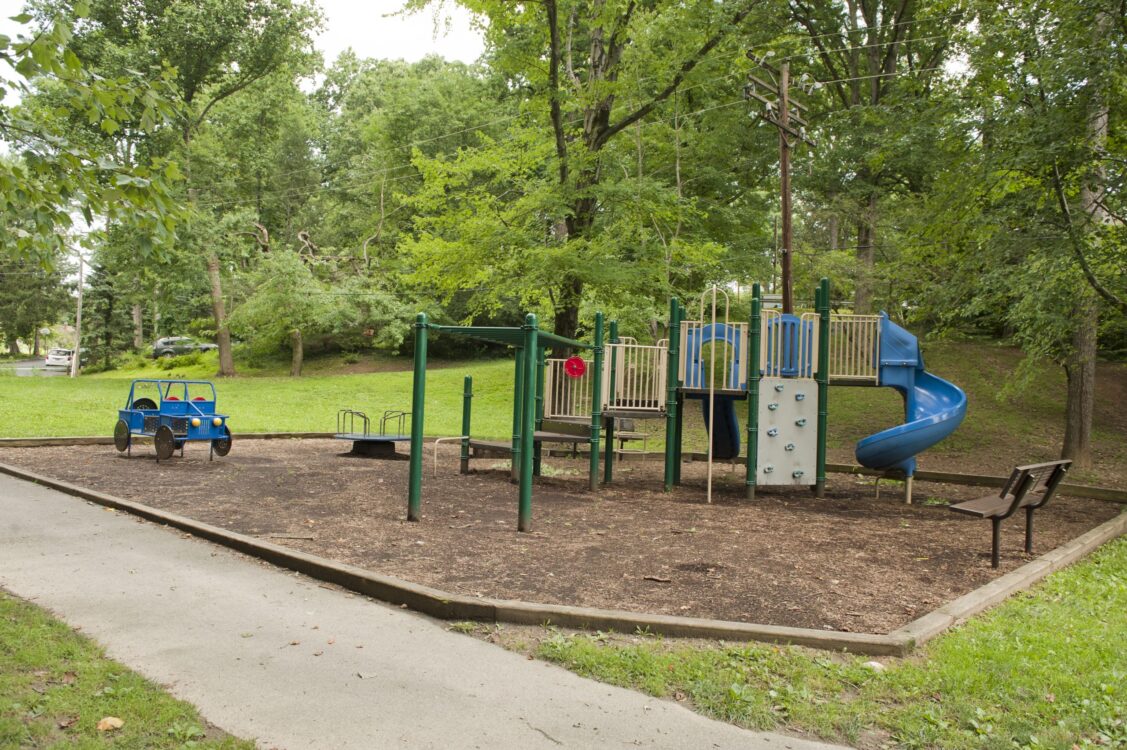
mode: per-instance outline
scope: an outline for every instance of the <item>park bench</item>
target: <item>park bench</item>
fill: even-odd
[[[1058,460],[1042,463],[1016,467],[998,495],[990,495],[950,506],[951,511],[981,518],[989,518],[992,523],[992,568],[999,568],[1000,523],[1013,515],[1020,507],[1025,509],[1026,521],[1025,552],[1032,553],[1033,515],[1035,510],[1047,504],[1054,494],[1071,464],[1071,460]]]

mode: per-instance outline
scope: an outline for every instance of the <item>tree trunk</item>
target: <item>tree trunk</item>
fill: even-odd
[[[560,292],[560,297],[555,307],[554,318],[554,331],[557,335],[572,339],[577,337],[579,322],[579,305],[582,297],[583,283],[576,279],[572,279],[561,283]],[[560,351],[554,351],[554,356],[567,356],[572,353],[569,347]]]
[[[134,330],[133,335],[133,347],[135,351],[140,351],[144,344],[143,327],[143,321],[142,308],[139,302],[132,305],[132,317]]]
[[[856,253],[857,260],[854,305],[854,314],[871,314],[873,307],[873,279],[875,263],[875,225],[877,201],[877,193],[873,192],[868,199],[867,208],[862,214],[857,226],[857,235],[858,239]]]
[[[303,363],[303,344],[301,330],[295,329],[290,333],[292,354],[291,363],[291,370],[290,375],[293,377],[300,377]]]
[[[1099,308],[1098,301],[1092,291],[1085,287],[1073,309],[1074,330],[1072,336],[1072,351],[1065,365],[1067,380],[1066,426],[1061,456],[1072,459],[1076,468],[1085,468],[1091,465],[1091,432],[1095,394],[1098,312]]]
[[[209,278],[214,320],[216,325],[216,339],[219,355],[219,376],[227,377],[235,375],[230,336],[226,320],[225,309],[223,300],[218,256],[212,251],[207,258],[207,269]]]
[[[6,340],[6,344],[9,354],[18,354],[18,341],[17,337],[13,334],[9,334]]]
[[[1092,286],[1086,283],[1073,304],[1071,352],[1066,365],[1068,388],[1066,407],[1066,427],[1061,457],[1071,458],[1078,469],[1091,466],[1091,437],[1095,395],[1097,336],[1099,317],[1099,300]],[[1081,209],[1087,220],[1084,230],[1086,234],[1097,232],[1111,220],[1099,197],[1108,182],[1102,162],[1097,162],[1082,185],[1080,193]],[[1093,75],[1089,101],[1087,130],[1088,146],[1098,155],[1106,149],[1109,124],[1109,111],[1104,93],[1100,86],[1101,77]],[[1094,30],[1097,43],[1106,35],[1112,19],[1106,12],[1099,12]]]
[[[32,356],[37,357],[40,355],[40,339],[39,328],[37,324],[33,333],[33,347]]]

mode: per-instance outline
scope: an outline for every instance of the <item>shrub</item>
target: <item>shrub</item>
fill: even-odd
[[[156,364],[159,369],[166,371],[170,371],[176,368],[193,366],[199,364],[202,358],[202,353],[197,351],[176,356],[162,358],[156,361]]]

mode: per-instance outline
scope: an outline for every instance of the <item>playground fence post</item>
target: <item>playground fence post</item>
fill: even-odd
[[[464,384],[461,439],[460,474],[469,474],[469,438],[471,431],[471,412],[473,392],[472,383],[472,376],[466,375],[464,379]]]
[[[426,367],[427,349],[427,314],[418,312],[415,324],[415,339],[413,385],[411,420],[412,428],[409,473],[408,521],[417,522],[421,516],[421,494]]]
[[[536,377],[535,394],[536,405],[535,416],[535,431],[542,430],[545,408],[545,368],[546,360],[543,346],[538,346],[536,351],[535,366]],[[534,441],[534,463],[533,470],[535,476],[540,476],[542,469],[542,446],[540,442]]]
[[[531,530],[533,465],[534,430],[536,411],[535,386],[538,339],[538,321],[536,315],[530,313],[525,317],[523,358],[518,357],[523,364],[522,380],[524,384],[521,414],[521,442],[518,523],[518,531],[526,532]]]
[[[602,372],[604,352],[603,339],[604,317],[602,312],[596,312],[595,321],[593,357],[592,394],[589,483],[591,491],[597,491],[599,484],[599,463],[601,423],[602,418],[601,401]]]
[[[818,409],[817,458],[815,494],[818,498],[824,497],[826,478],[826,449],[828,418],[829,364],[830,310],[830,288],[828,278],[822,277],[816,294],[817,310],[819,317],[819,342],[817,384],[818,390]]]
[[[678,317],[679,309],[679,302],[675,297],[670,299],[670,308],[668,330],[666,401],[666,433],[664,479],[664,492],[671,492],[675,479],[675,464],[677,456],[676,443],[678,407],[678,396],[677,379],[679,364],[679,350],[680,328]]]
[[[611,418],[607,420],[605,454],[604,483],[612,483],[613,475],[615,457],[614,450],[614,438],[615,420]],[[617,376],[617,358],[612,348],[610,356],[609,377],[608,389],[612,404],[615,397]],[[610,321],[609,326],[609,344],[619,344],[617,321]]]
[[[752,290],[751,315],[749,325],[748,375],[747,388],[748,394],[747,429],[746,487],[746,496],[748,500],[755,500],[757,478],[758,422],[761,332],[761,293],[759,283],[754,283]]]
[[[512,425],[513,423],[510,475],[511,479],[515,481],[519,479],[519,462],[522,445],[521,435],[525,366],[522,347],[514,347],[514,388]]]
[[[674,484],[679,486],[681,482],[683,443],[683,426],[686,400],[685,394],[678,389],[677,398],[676,431],[674,447]],[[678,352],[680,352],[679,344],[681,324],[688,317],[687,309],[679,303],[678,308],[676,333],[678,344]],[[673,380],[679,387],[679,360],[673,372]]]

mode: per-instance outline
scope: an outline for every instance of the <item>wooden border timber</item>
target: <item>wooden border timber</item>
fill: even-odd
[[[1070,542],[888,634],[850,633],[591,608],[472,597],[454,594],[316,556],[147,506],[0,463],[0,472],[166,525],[281,567],[393,604],[402,605],[440,619],[497,622],[608,630],[628,633],[642,630],[666,636],[777,643],[870,655],[904,656],[951,627],[1023,590],[1055,571],[1074,563],[1111,539],[1127,533],[1127,511]]]
[[[113,439],[109,436],[74,436],[70,437],[50,437],[0,438],[0,449],[7,447],[38,447],[92,445],[113,445]],[[915,478],[920,481],[947,483],[969,486],[1002,487],[1007,477],[932,471],[916,471]],[[1057,491],[1063,495],[1108,501],[1127,505],[1127,490],[1063,483]],[[334,438],[335,432],[281,432],[277,433],[235,433],[235,440],[274,439],[313,439]],[[826,471],[876,477],[883,476],[882,472],[856,465],[827,463]],[[619,455],[617,460],[662,460],[665,454],[653,452],[643,454],[631,452]],[[557,457],[585,457],[590,454],[587,450],[581,449],[574,453],[570,450],[546,449],[545,455]],[[704,453],[685,453],[684,457],[690,460],[707,460]],[[143,436],[134,436],[139,441],[150,440]]]

